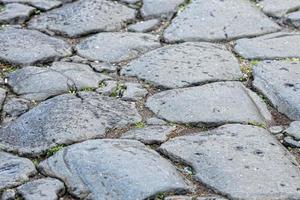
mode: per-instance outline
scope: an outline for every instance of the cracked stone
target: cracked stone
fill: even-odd
[[[223,45],[207,43],[196,43],[188,42],[180,44],[166,46],[149,52],[132,61],[126,66],[122,68],[121,75],[131,76],[135,76],[140,79],[145,80],[157,86],[165,88],[174,88],[195,85],[209,82],[227,80],[237,80],[243,76],[240,70],[239,64],[237,60]]]
[[[300,28],[300,11],[296,12],[294,12],[287,15],[286,17],[286,21],[294,26],[298,28]]]
[[[1,174],[0,179],[0,190],[7,188],[11,188],[20,185],[25,182],[29,180],[30,179],[28,178],[37,173],[34,165],[29,159],[25,158],[18,157],[11,154],[0,151],[0,170]]]
[[[201,126],[212,126],[221,125],[227,123],[241,123],[266,124],[272,120],[271,114],[268,110],[266,105],[258,95],[245,87],[241,82],[218,82],[216,83],[206,84],[202,86],[164,91],[153,95],[147,99],[146,106],[160,118],[164,119],[171,122]]]
[[[0,110],[2,110],[2,107],[4,102],[6,98],[7,91],[5,89],[1,88],[0,89]]]
[[[4,10],[0,11],[0,24],[8,23],[11,24],[19,24],[24,23],[35,10],[33,7],[21,4],[15,3],[10,3],[12,4],[7,4],[4,6]]]
[[[285,131],[286,134],[294,138],[295,140],[300,141],[300,121],[294,121],[294,123],[293,121]]]
[[[31,0],[0,0],[0,2],[5,3],[20,3],[27,4],[42,10],[44,11],[49,10],[53,8],[57,7],[61,5],[63,0]]]
[[[123,93],[121,98],[122,100],[131,101],[137,101],[145,97],[148,93],[147,89],[144,88],[142,84],[138,83],[135,83],[127,82],[123,85],[125,85],[126,89]]]
[[[47,35],[34,30],[30,30],[13,28],[8,27],[0,30],[0,60],[7,63],[18,65],[29,65],[34,64],[38,62],[46,62],[55,60],[61,58],[65,56],[71,55],[71,49],[67,43],[62,40],[55,38],[51,37]]]
[[[81,92],[76,95],[68,94],[57,96],[41,103],[37,106],[21,116],[11,123],[0,129],[0,147],[6,150],[28,155],[40,155],[52,147],[62,144],[69,144],[95,138],[101,138],[105,136],[107,131],[113,128],[120,128],[130,124],[134,124],[141,121],[141,118],[133,103],[129,103],[117,99],[99,95],[93,92]]]
[[[120,137],[123,139],[133,139],[141,141],[142,143],[151,145],[152,144],[160,144],[164,142],[168,139],[168,135],[170,135],[176,128],[177,127],[169,126],[147,126],[149,127],[141,128],[137,128],[126,132]]]
[[[167,0],[169,1],[161,0],[154,0],[156,1],[150,0],[143,0],[143,5],[141,9],[141,14],[144,18],[155,17],[167,17],[177,12],[178,7],[183,3],[184,3],[184,0]]]
[[[5,102],[5,103],[3,107],[3,112],[12,117],[17,117],[26,112],[29,110],[29,106],[30,102],[28,100],[19,98],[12,98]]]
[[[44,174],[64,180],[69,192],[76,197],[82,199],[92,199],[103,200],[110,199],[119,200],[124,199],[128,200],[145,199],[153,196],[159,192],[171,192],[179,193],[188,190],[189,188],[181,176],[173,166],[168,161],[161,157],[158,153],[139,142],[134,140],[105,139],[103,140],[91,140],[64,148],[53,156],[42,162],[39,167]]]
[[[253,86],[267,97],[278,111],[285,114],[291,119],[296,120],[300,120],[300,64],[299,62],[285,61],[264,61],[254,67],[253,72],[254,79]]]
[[[264,59],[268,60],[284,58],[300,58],[300,46],[298,45],[300,42],[300,34],[296,32],[281,32],[275,33],[259,37],[247,39],[243,39],[237,40],[235,46],[233,50],[243,57],[247,59]]]
[[[102,0],[80,0],[73,3],[66,4],[59,8],[50,11],[35,17],[29,22],[29,27],[32,28],[44,31],[52,31],[56,33],[70,37],[77,37],[88,34],[97,32],[106,31],[106,32],[113,31],[117,31],[121,29],[124,24],[128,21],[135,19],[136,11],[126,6],[114,1]]]
[[[300,8],[300,0],[283,0],[285,1],[279,0],[262,0],[258,2],[259,7],[261,7],[262,11],[268,15],[274,17],[282,17],[287,13],[293,11],[294,11]]]
[[[101,61],[111,63],[115,62],[119,62],[130,59],[134,58],[140,54],[148,51],[152,49],[160,47],[158,36],[153,35],[144,33],[135,33],[117,32],[115,33],[100,33],[85,39],[76,46],[77,53],[81,56],[94,61]]]
[[[17,190],[18,194],[25,200],[56,200],[61,196],[64,194],[65,190],[64,183],[56,179],[50,178],[43,178],[26,183],[23,185],[18,187]]]
[[[178,14],[178,16],[173,19],[171,25],[164,31],[164,37],[167,42],[186,41],[213,41],[232,40],[244,37],[256,36],[277,31],[281,28],[280,27],[263,14],[248,0],[242,0],[238,1],[234,0],[228,0],[224,1],[216,0],[205,1],[201,0],[193,0],[187,7],[185,10]]]
[[[96,92],[103,95],[110,96],[118,87],[118,82],[116,81],[104,81],[104,86],[97,89]]]
[[[51,67],[45,68],[31,66],[20,69],[13,72],[8,75],[8,85],[12,88],[15,93],[19,95],[23,98],[31,100],[43,100],[53,96],[59,95],[73,90],[78,91],[88,88],[89,89],[98,88],[100,82],[106,79],[106,77],[94,72],[88,65],[76,63],[62,62],[54,62]]]
[[[133,25],[128,26],[128,30],[134,32],[147,32],[151,31],[157,27],[160,23],[160,20],[158,19],[150,19],[152,20],[142,21],[135,24],[131,24]]]
[[[298,141],[289,136],[288,136],[284,138],[283,143],[288,146],[294,148],[300,148],[300,141]]]
[[[264,200],[269,199],[275,200],[290,199],[300,199],[300,171],[297,163],[295,159],[269,132],[262,128],[246,125],[223,125],[216,129],[205,132],[196,133],[190,136],[184,136],[175,138],[165,143],[159,148],[161,152],[173,160],[189,164],[195,171],[194,179],[206,185],[219,193],[226,195],[230,199]]]

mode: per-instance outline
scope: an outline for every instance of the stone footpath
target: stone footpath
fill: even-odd
[[[0,139],[0,199],[9,200],[187,200],[300,200],[300,0],[0,0],[0,104],[1,116]]]

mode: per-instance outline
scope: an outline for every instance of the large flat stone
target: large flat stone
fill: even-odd
[[[29,180],[29,177],[35,174],[36,170],[34,164],[28,159],[19,157],[0,151],[0,190],[17,186]]]
[[[40,155],[48,149],[59,144],[69,144],[93,138],[101,138],[105,136],[107,130],[125,126],[129,124],[134,124],[142,120],[134,105],[117,99],[99,95],[93,92],[82,92],[76,95],[67,94],[58,96],[43,102],[0,130],[0,147],[7,150],[17,152],[21,154]]]
[[[34,64],[38,62],[46,62],[54,60],[71,54],[71,49],[67,43],[62,40],[51,37],[47,35],[34,30],[31,30],[12,28],[7,27],[0,30],[0,61],[6,62],[17,65],[29,65]]]
[[[285,114],[290,118],[296,120],[300,120],[300,64],[299,62],[279,61],[265,61],[254,67],[253,73],[254,79],[253,83],[254,87],[263,93],[279,111]]]
[[[168,88],[174,88],[200,84],[202,83],[225,80],[236,80],[242,77],[238,61],[224,46],[218,44],[202,43],[196,43],[188,42],[186,43],[167,46],[149,52],[130,62],[127,66],[122,68],[121,73],[122,75],[131,76],[135,76],[140,79],[145,80],[157,86]]]
[[[234,51],[241,55],[243,57],[249,59],[267,59],[292,58],[300,58],[300,45],[298,45],[300,42],[300,33],[296,32],[278,32],[280,33],[275,33],[255,38],[247,39],[243,39],[237,40],[234,49]]]
[[[172,122],[204,126],[220,125],[227,123],[255,123],[264,124],[269,121],[271,121],[271,116],[264,102],[253,92],[248,89],[240,82],[218,82],[201,86],[181,89],[177,89],[161,92],[149,97],[145,105],[160,118],[162,118]]]
[[[46,11],[59,6],[63,3],[61,2],[67,1],[65,0],[0,0],[0,2],[5,3],[21,3],[30,5],[42,10]]]
[[[10,3],[12,4],[7,4],[5,5],[3,10],[0,10],[0,24],[4,24],[6,23],[13,24],[24,23],[35,10],[33,7],[21,4],[15,3]]]
[[[194,178],[198,181],[203,183],[218,192],[225,195],[230,199],[253,200],[267,200],[300,199],[300,170],[293,156],[268,132],[265,129],[247,125],[225,125],[217,129],[205,132],[196,133],[190,136],[184,136],[173,139],[163,144],[160,148],[161,152],[168,156],[173,160],[183,162],[191,166],[195,173]]]
[[[123,200],[129,200],[146,199],[153,196],[159,192],[171,192],[179,193],[189,189],[181,176],[171,164],[156,152],[137,141],[131,140],[105,139],[103,140],[92,140],[70,146],[60,151],[53,156],[41,163],[39,167],[44,174],[56,177],[64,181],[70,193],[75,196],[81,199],[108,200],[106,199]]]
[[[184,0],[167,0],[169,1],[163,0],[154,0],[156,1],[150,0],[143,0],[143,5],[141,9],[141,14],[144,18],[155,17],[169,16],[177,12],[178,6],[186,1]]]
[[[262,9],[263,12],[270,16],[275,17],[281,17],[285,15],[285,14],[289,12],[294,11],[300,8],[300,0],[262,0],[258,2],[258,4]]]
[[[218,0],[211,0],[207,1],[199,0],[193,0],[183,12],[179,13],[177,17],[172,22],[170,26],[165,30],[164,35],[165,40],[169,42],[182,41],[210,41],[231,40],[244,37],[255,36],[264,34],[276,31],[280,29],[278,25],[273,22],[263,14],[248,0],[228,0],[224,1]]]
[[[8,75],[8,84],[13,90],[17,94],[26,99],[33,100],[43,100],[48,98],[54,96],[61,94],[66,93],[73,90],[81,90],[87,88],[98,88],[100,82],[105,79],[101,75],[94,72],[88,65],[76,63],[62,62],[54,62],[50,68],[44,68],[31,66],[22,68],[13,72]]]
[[[114,32],[116,33],[100,33],[96,35],[90,37],[86,39],[81,42],[76,46],[76,50],[79,55],[93,61],[118,62],[133,58],[137,56],[141,53],[143,53],[152,49],[160,47],[160,43],[159,42],[158,37],[150,34],[140,33],[129,33],[123,32],[125,33],[119,32],[120,33]]]
[[[77,37],[91,33],[99,32],[104,31],[116,31],[122,28],[123,24],[128,21],[135,19],[136,11],[123,5],[119,3],[114,1],[104,0],[80,0],[74,3],[66,4],[59,8],[50,11],[40,15],[32,19],[29,23],[29,27],[45,31],[49,30],[59,34],[65,35],[71,37]]]

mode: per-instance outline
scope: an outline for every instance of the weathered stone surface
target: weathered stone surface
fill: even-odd
[[[101,75],[94,72],[88,65],[76,63],[62,62],[55,62],[52,66],[48,68],[34,67],[32,66],[23,68],[15,71],[8,75],[8,83],[15,93],[19,95],[24,98],[32,100],[43,100],[47,98],[72,91],[76,91],[81,90],[87,88],[98,88],[100,82],[104,80],[106,76],[102,77]]]
[[[147,124],[150,125],[166,125],[167,123],[163,120],[155,117],[151,117],[150,119],[149,117],[146,121]]]
[[[258,2],[258,4],[262,9],[263,12],[270,16],[277,17],[281,17],[285,15],[285,14],[289,12],[294,11],[300,8],[300,0],[262,0]]]
[[[24,23],[34,11],[35,9],[33,7],[21,4],[16,3],[12,3],[10,4],[6,4],[3,10],[0,9],[0,24],[8,23],[13,24],[20,23]]]
[[[200,84],[201,83],[224,80],[236,80],[242,77],[238,61],[224,46],[218,44],[202,43],[193,43],[190,42],[186,43],[167,46],[149,52],[134,60],[121,70],[121,75],[131,76],[135,76],[140,79],[148,81],[157,86],[168,88],[174,88]]]
[[[253,83],[254,87],[263,93],[279,111],[285,114],[290,118],[294,120],[300,120],[300,64],[299,62],[281,61],[266,61],[261,63],[254,67],[253,73],[254,79]]]
[[[288,135],[293,137],[296,140],[300,141],[300,121],[294,121],[294,123],[293,121],[285,131],[287,135],[288,133]]]
[[[159,192],[171,191],[180,192],[188,189],[188,187],[182,178],[171,164],[156,152],[148,148],[140,142],[131,140],[105,139],[103,140],[92,140],[70,146],[60,151],[53,156],[40,164],[40,168],[44,174],[56,177],[64,181],[70,193],[75,196],[82,199],[91,199],[104,200],[108,199],[121,200],[128,200],[145,199],[154,195]]]
[[[123,5],[119,3],[114,1],[102,0],[80,0],[74,3],[66,4],[59,8],[50,11],[34,18],[29,22],[29,27],[45,31],[47,30],[71,37],[77,37],[91,33],[99,32],[104,31],[115,31],[121,29],[124,23],[135,18],[136,11]]]
[[[141,15],[145,18],[152,17],[156,17],[169,16],[176,12],[177,12],[178,6],[183,3],[184,3],[184,0],[167,0],[169,1],[161,0],[154,0],[156,1],[150,0],[143,0],[143,5],[141,9]]]
[[[280,29],[278,25],[273,22],[264,15],[253,5],[247,0],[242,0],[238,1],[234,0],[228,0],[224,1],[216,0],[205,1],[199,0],[193,0],[184,11],[179,14],[172,22],[170,26],[165,30],[164,37],[168,42],[183,41],[208,41],[231,40],[244,37],[255,36],[264,34],[276,31]]]
[[[127,82],[123,85],[125,85],[126,89],[123,93],[122,95],[122,99],[128,101],[136,101],[141,99],[145,97],[148,93],[147,89],[144,88],[142,84],[129,82]]]
[[[1,197],[1,200],[15,200],[16,198],[16,194],[15,190],[11,189],[7,189],[9,190],[5,190],[3,193]]]
[[[300,46],[298,45],[300,42],[300,34],[297,32],[278,32],[280,33],[275,33],[255,38],[249,39],[243,39],[237,40],[234,50],[243,57],[249,59],[266,59],[291,58],[300,58]]]
[[[120,0],[121,2],[133,4],[133,3],[137,3],[141,0]]]
[[[0,130],[0,147],[9,150],[18,152],[21,154],[28,154],[37,155],[42,153],[48,149],[59,144],[69,144],[93,138],[100,138],[105,136],[107,130],[114,128],[125,126],[129,124],[134,124],[142,120],[134,105],[129,103],[112,98],[99,95],[93,92],[81,92],[76,95],[67,94],[55,97],[43,102]]]
[[[25,200],[57,200],[60,196],[64,194],[65,190],[64,184],[60,181],[56,179],[50,178],[43,178],[26,183],[23,185],[18,187],[17,190],[18,194]]]
[[[29,177],[35,174],[36,170],[34,164],[28,159],[15,156],[14,155],[3,152],[0,151],[0,175],[1,173],[0,180],[0,190],[7,188],[14,187],[19,185],[29,180]]]
[[[160,24],[160,20],[158,19],[150,19],[152,20],[142,21],[135,24],[133,24],[129,26],[128,25],[128,30],[134,32],[148,32],[154,29]]]
[[[255,123],[264,124],[269,121],[271,121],[271,116],[264,102],[253,92],[248,89],[240,82],[218,82],[201,86],[181,89],[177,89],[161,92],[149,97],[145,105],[156,114],[160,118],[162,118],[172,122],[204,126],[219,125],[227,123]]]
[[[300,11],[296,12],[294,12],[287,15],[286,17],[286,21],[294,26],[298,28],[300,28]]]
[[[90,37],[84,40],[76,46],[77,53],[81,56],[94,61],[94,60],[107,62],[111,63],[112,62],[119,62],[136,57],[140,54],[155,48],[160,47],[160,43],[159,42],[158,37],[150,34],[140,33],[125,33],[120,32],[118,33],[100,33],[96,35]]]
[[[133,139],[138,140],[144,143],[145,144],[160,144],[164,142],[168,139],[168,135],[172,133],[176,128],[172,126],[147,126],[149,127],[141,128],[137,128],[124,133],[121,137],[121,138],[128,139]]]
[[[5,102],[5,103],[3,107],[3,112],[7,115],[11,116],[12,117],[16,117],[26,112],[29,108],[29,106],[30,102],[28,100],[19,98],[12,98]]]
[[[104,85],[96,90],[97,93],[102,94],[108,96],[112,94],[114,90],[115,91],[116,90],[118,86],[118,82],[116,81],[104,81],[103,83]]]
[[[0,89],[0,110],[2,110],[2,106],[5,100],[7,92],[5,89],[1,88]]]
[[[118,67],[118,66],[114,64],[104,63],[91,63],[91,66],[95,71],[100,72],[109,73],[113,73],[117,71]]]
[[[227,200],[227,199],[217,196],[213,196],[201,197],[181,196],[170,196],[168,197],[167,197],[163,200]]]
[[[42,10],[49,10],[56,7],[60,6],[64,0],[0,0],[0,2],[5,3],[21,3],[30,5]]]
[[[11,28],[7,27],[0,30],[0,60],[6,62],[13,64],[20,65],[30,65],[39,62],[53,61],[54,60],[71,54],[71,49],[67,43],[62,40],[51,37],[47,35],[34,30],[30,30]]]
[[[225,125],[217,129],[188,136],[178,137],[163,144],[160,148],[161,152],[168,156],[175,161],[182,161],[192,167],[195,172],[194,178],[217,191],[225,195],[230,199],[264,200],[269,199],[275,200],[290,199],[300,199],[300,171],[294,158],[289,152],[285,149],[264,129],[253,126],[245,125]]]
[[[283,143],[288,146],[295,148],[300,148],[300,141],[295,140],[295,139],[289,136],[288,136],[284,138]]]
[[[275,135],[279,134],[283,132],[283,127],[281,126],[273,126],[269,127],[269,132]]]

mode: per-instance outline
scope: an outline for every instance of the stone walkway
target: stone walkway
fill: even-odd
[[[1,116],[0,139],[0,199],[8,200],[161,200],[300,200],[300,0],[0,0],[0,94]]]

